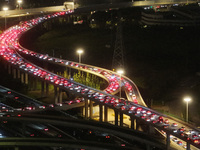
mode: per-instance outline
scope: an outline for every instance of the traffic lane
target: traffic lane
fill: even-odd
[[[65,11],[63,10],[64,6],[52,6],[50,7],[44,7],[29,9],[23,9],[17,10],[19,9],[13,10],[7,10],[6,13],[6,17],[12,16],[15,15],[23,14],[27,14],[27,12],[30,14],[38,14],[47,13],[56,12]],[[5,17],[5,11],[0,11],[0,15],[1,17]]]

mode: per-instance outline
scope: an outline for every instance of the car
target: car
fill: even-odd
[[[199,139],[195,139],[194,141],[193,139],[193,143],[198,144],[200,143],[200,140]]]
[[[169,120],[167,119],[165,119],[164,124],[169,124]]]
[[[179,140],[177,138],[173,138],[172,141],[177,142]]]
[[[185,131],[184,128],[179,128],[178,131],[179,133],[183,133]]]
[[[176,123],[172,123],[171,127],[172,126],[173,127],[177,127],[179,125]]]
[[[141,109],[143,108],[140,107],[136,108],[136,114],[141,114],[139,113],[143,110]]]
[[[169,128],[169,125],[164,125],[163,128]]]
[[[151,121],[150,118],[148,118],[144,119],[148,122]]]
[[[195,134],[192,134],[192,137],[191,137],[193,140],[198,139],[200,138]]]
[[[150,117],[151,120],[155,120],[157,116],[156,114],[151,114]]]
[[[147,115],[151,115],[151,111],[147,111],[147,113],[146,111]]]
[[[182,141],[178,141],[177,144],[182,146],[183,145]]]
[[[163,123],[163,119],[164,120],[162,116],[159,116],[158,121],[159,123]]]
[[[184,143],[183,148],[187,149],[187,144],[185,144]]]
[[[172,132],[177,133],[177,129],[172,129]]]

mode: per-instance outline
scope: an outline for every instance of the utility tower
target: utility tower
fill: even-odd
[[[116,33],[116,37],[114,51],[112,63],[112,69],[115,70],[118,68],[124,68],[124,54],[123,50],[124,52],[123,43],[122,29],[122,25],[121,18],[120,16],[119,21],[117,25]]]

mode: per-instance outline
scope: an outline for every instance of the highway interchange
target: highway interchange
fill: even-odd
[[[22,47],[19,42],[19,40],[23,33],[29,30],[39,24],[47,20],[64,15],[66,15],[69,13],[74,13],[71,11],[67,11],[65,12],[55,13],[51,15],[47,15],[33,19],[28,21],[22,22],[18,25],[11,27],[5,31],[1,34],[0,41],[1,41],[0,46],[0,54],[2,58],[16,68],[18,68],[22,71],[31,74],[40,79],[47,82],[55,85],[64,90],[72,92],[78,95],[96,102],[107,106],[112,109],[116,110],[131,117],[135,117],[146,123],[151,125],[155,127],[160,130],[163,134],[168,133],[174,136],[171,139],[177,143],[179,140],[176,141],[174,138],[175,137],[187,142],[200,149],[199,142],[200,137],[200,133],[198,129],[188,124],[175,119],[165,115],[159,113],[146,107],[146,105],[142,98],[136,85],[128,78],[122,75],[122,83],[123,84],[119,85],[120,78],[118,74],[109,70],[93,66],[70,61],[52,57],[43,54],[39,54]],[[108,87],[104,91],[100,91],[86,86],[75,82],[73,80],[62,78],[64,77],[60,76],[33,64],[22,57],[21,57],[20,53],[28,55],[47,62],[69,67],[94,74],[108,81]],[[127,100],[121,99],[118,97],[113,95],[119,91],[119,86],[124,86],[127,97]],[[15,106],[8,106],[7,110],[12,110]],[[189,135],[185,134],[187,132],[191,132]],[[196,149],[195,148],[191,146],[192,149]],[[181,148],[183,147],[181,144]]]

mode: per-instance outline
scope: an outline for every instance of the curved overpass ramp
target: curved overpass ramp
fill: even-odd
[[[48,15],[27,21],[24,22],[10,28],[1,34],[0,41],[0,54],[4,60],[14,67],[20,69],[20,71],[25,72],[41,80],[54,85],[64,90],[69,91],[81,96],[89,99],[103,105],[107,106],[112,109],[119,112],[138,119],[145,123],[153,126],[185,141],[193,145],[198,148],[200,148],[200,145],[192,142],[188,142],[187,137],[183,136],[178,133],[173,133],[172,123],[177,122],[178,121],[148,108],[144,106],[146,106],[135,84],[131,80],[124,76],[121,77],[123,84],[119,85],[119,76],[114,72],[101,68],[84,64],[81,64],[74,62],[44,55],[28,50],[24,48],[19,44],[19,40],[22,34],[26,32],[41,23],[49,19],[50,19],[71,13],[71,11],[66,12],[55,13],[51,15]],[[97,90],[92,88],[75,82],[53,73],[38,66],[21,57],[20,53],[23,53],[27,55],[55,63],[57,63],[85,71],[91,73],[98,75],[104,78],[109,82],[109,86],[103,91]],[[153,122],[145,119],[147,118],[140,115],[148,111],[152,114],[153,112],[156,120],[162,116],[165,118],[170,120],[169,129],[164,128],[163,124]],[[125,86],[126,92],[130,101],[124,100],[112,95],[118,90],[121,85]],[[198,133],[198,129],[182,122],[181,125],[185,125],[188,130],[193,130]],[[86,93],[80,93],[76,90],[71,91],[68,87],[73,87],[73,89],[80,88],[81,91],[88,89]],[[135,110],[139,109],[143,111],[138,114]]]

